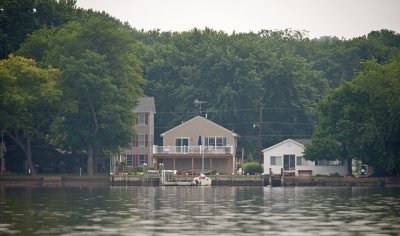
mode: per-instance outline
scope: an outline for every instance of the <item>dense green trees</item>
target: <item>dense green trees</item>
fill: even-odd
[[[312,159],[332,159],[341,158],[346,160],[357,159],[367,164],[373,165],[378,172],[389,174],[400,174],[400,111],[400,59],[397,57],[384,64],[379,64],[376,60],[368,61],[363,63],[363,69],[357,72],[355,79],[343,85],[335,90],[320,103],[318,117],[318,125],[313,137],[313,144],[307,147],[305,153],[307,158]]]
[[[75,6],[76,0],[63,0],[59,1],[53,0],[39,0],[35,1],[29,0],[21,0],[17,1],[13,0],[4,0],[0,2],[0,58],[6,58],[8,54],[15,52],[24,41],[29,34],[38,29],[45,27],[55,27],[65,25],[68,21],[79,18]]]
[[[287,138],[310,138],[318,121],[313,147],[314,159],[328,152],[332,154],[326,158],[333,158],[340,154],[346,160],[362,154],[348,148],[359,145],[358,136],[363,135],[358,124],[364,121],[360,114],[365,111],[364,102],[367,92],[360,92],[359,86],[349,82],[356,76],[357,82],[364,72],[361,61],[374,59],[376,67],[400,55],[400,35],[388,30],[374,31],[365,36],[348,40],[329,37],[310,39],[302,32],[288,30],[282,31],[261,30],[257,33],[237,33],[229,34],[207,28],[203,30],[195,29],[185,32],[136,31],[104,13],[88,11],[76,8],[74,0],[57,1],[53,0],[22,1],[6,0],[0,3],[0,54],[3,59],[11,53],[34,59],[38,66],[47,70],[49,65],[60,70],[58,87],[63,93],[64,110],[73,112],[62,114],[62,119],[55,119],[51,127],[53,134],[51,141],[63,147],[88,156],[88,172],[92,173],[93,156],[108,151],[115,151],[129,141],[133,131],[130,127],[132,116],[130,112],[138,96],[144,94],[155,97],[157,109],[155,132],[157,144],[161,142],[159,134],[198,114],[200,109],[192,104],[195,99],[207,101],[202,107],[202,115],[208,113],[208,118],[240,134],[239,145],[258,160],[261,149]],[[334,119],[317,119],[317,105],[322,101],[318,114],[344,115],[351,118],[329,128],[324,128],[337,123]],[[341,91],[324,99],[329,91],[337,88]],[[343,104],[356,102],[357,106],[343,109]],[[379,121],[391,120],[394,113],[390,113]],[[375,152],[377,157],[386,153],[380,149]],[[395,135],[387,131],[388,137]]]
[[[301,34],[297,32],[270,32],[264,31],[259,34],[237,34],[229,35],[209,29],[201,30],[195,29],[184,33],[137,32],[135,36],[144,42],[140,45],[139,57],[143,61],[144,77],[149,81],[145,89],[146,93],[163,99],[156,99],[158,110],[157,118],[158,133],[179,123],[197,114],[197,108],[193,104],[193,100],[198,99],[208,101],[202,108],[208,117],[241,135],[240,145],[244,146],[258,158],[260,155],[259,150],[267,144],[271,144],[285,137],[306,137],[312,134],[312,125],[315,121],[314,111],[317,101],[323,97],[328,88],[328,82],[321,71],[314,69],[314,64],[296,53],[294,43],[301,43],[303,39]]]
[[[71,21],[84,22],[93,17],[103,17],[115,22],[119,22],[119,21],[105,13],[95,12],[91,10],[85,10],[76,7],[76,0],[2,0],[0,3],[0,58],[2,59],[7,58],[8,55],[17,51],[26,38],[34,31],[45,28],[56,28],[61,27]]]
[[[35,175],[35,170],[32,158],[32,143],[35,139],[39,139],[48,136],[50,132],[49,127],[58,114],[62,114],[60,109],[62,92],[56,87],[59,80],[59,71],[51,68],[47,69],[38,68],[35,61],[21,57],[11,56],[7,59],[0,61],[0,84],[2,84],[0,91],[0,116],[1,132],[7,134],[24,152],[31,173]]]
[[[106,151],[117,151],[121,147],[125,147],[133,139],[133,123],[134,119],[132,109],[137,102],[138,97],[142,96],[142,91],[140,87],[143,83],[139,63],[135,57],[134,42],[128,33],[129,28],[120,24],[101,17],[94,17],[83,23],[71,22],[59,30],[41,30],[34,33],[28,39],[19,52],[24,55],[37,58],[45,65],[51,65],[61,69],[61,75],[60,88],[63,92],[66,105],[74,107],[74,111],[64,115],[62,121],[58,122],[55,129],[59,143],[75,152],[84,152],[88,155],[87,168],[89,176],[94,173],[95,154]]]

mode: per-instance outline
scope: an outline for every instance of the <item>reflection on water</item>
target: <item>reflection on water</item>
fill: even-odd
[[[400,235],[400,189],[390,188],[310,187],[275,188],[265,187],[121,187],[99,188],[83,187],[79,188],[37,187],[0,187],[0,235],[348,235]]]

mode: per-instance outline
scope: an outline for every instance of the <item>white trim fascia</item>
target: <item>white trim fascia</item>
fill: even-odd
[[[282,144],[289,142],[291,142],[295,144],[299,145],[299,146],[304,148],[304,145],[291,139],[287,139],[283,141],[267,148],[262,150],[262,152],[264,152],[274,148]]]
[[[233,132],[218,124],[212,121],[200,116],[197,116],[193,118],[167,131],[161,134],[160,136],[163,137],[169,132],[174,130],[187,123],[190,122],[195,119],[201,119],[217,127],[218,128],[222,129],[232,134],[233,137],[239,137],[239,135]]]

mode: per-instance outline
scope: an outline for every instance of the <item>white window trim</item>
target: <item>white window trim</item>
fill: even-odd
[[[137,141],[138,147],[145,147],[146,145],[146,134],[139,134],[137,135],[138,139]],[[143,143],[141,143],[141,137],[143,137]]]
[[[270,156],[270,165],[273,166],[282,166],[282,156]],[[276,158],[275,159],[275,164],[272,164],[272,157]]]
[[[205,145],[212,147],[222,147],[227,146],[227,137],[225,136],[206,136],[205,139]],[[209,143],[210,138],[214,139],[214,145],[210,145],[210,141]],[[216,144],[218,144],[217,140],[220,139],[222,143],[221,143],[222,145],[220,146]],[[224,143],[224,138],[225,140],[225,146]]]
[[[176,137],[175,140],[175,144],[176,146],[176,141],[179,139],[183,140],[181,139],[187,139],[188,141],[188,145],[186,146],[190,146],[190,138],[188,137]]]
[[[145,125],[146,123],[146,113],[138,113],[137,116],[137,125]],[[142,121],[141,123],[141,119],[142,117]]]
[[[134,158],[133,155],[129,154],[127,155],[126,156],[126,165],[128,166],[133,166],[134,162]],[[128,163],[129,158],[131,161],[130,165]]]

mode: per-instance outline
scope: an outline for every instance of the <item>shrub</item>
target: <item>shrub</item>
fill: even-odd
[[[260,164],[256,162],[251,162],[244,164],[244,170],[245,174],[253,175],[257,173],[262,173],[262,168]]]

